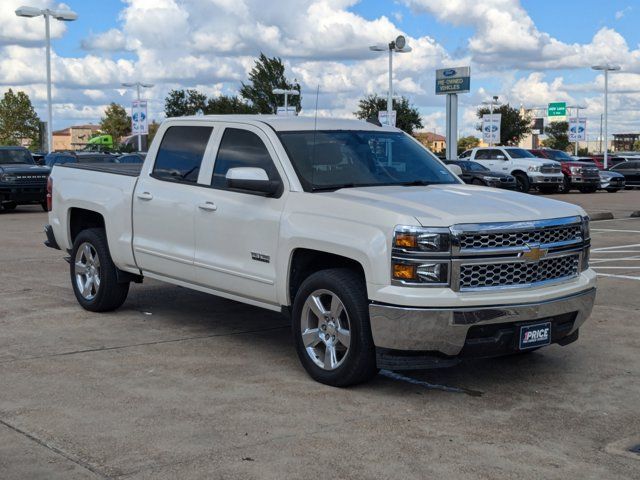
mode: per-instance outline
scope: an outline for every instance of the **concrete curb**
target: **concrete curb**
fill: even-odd
[[[592,213],[588,213],[589,216],[591,221],[608,220],[614,219],[614,216],[612,212],[596,212]]]

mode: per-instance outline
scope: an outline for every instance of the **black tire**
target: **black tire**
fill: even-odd
[[[114,310],[120,307],[126,300],[129,289],[129,282],[117,283],[117,269],[112,260],[109,250],[105,230],[100,228],[92,228],[81,231],[77,236],[74,242],[71,254],[70,275],[73,290],[79,304],[87,310],[95,312],[105,312]],[[85,298],[79,289],[76,279],[76,260],[79,248],[88,243],[96,254],[99,261],[98,273],[99,285],[92,299]]]
[[[522,173],[517,173],[513,174],[516,180],[516,187],[519,192],[525,193],[529,192],[531,187],[529,178],[526,174]]]
[[[361,276],[349,269],[336,268],[319,271],[308,277],[299,288],[294,300],[292,322],[292,332],[297,353],[304,368],[313,379],[321,383],[337,387],[344,387],[368,381],[377,374],[376,358],[369,320],[368,302],[365,283]],[[348,316],[350,336],[349,349],[341,364],[333,370],[326,370],[317,365],[310,357],[303,342],[302,331],[303,309],[308,298],[318,290],[328,291],[337,296],[342,303]]]
[[[486,186],[486,183],[481,180],[477,178],[474,178],[471,183],[474,185],[482,186]]]
[[[596,192],[597,188],[598,187],[592,186],[588,186],[590,187],[580,187],[579,190],[582,193],[592,193]]]
[[[7,202],[2,204],[3,209],[7,211],[12,211],[16,209],[17,207],[17,203],[15,202]]]
[[[617,188],[610,189],[612,188],[605,190],[609,193],[615,193],[619,191],[621,189]]]
[[[569,193],[571,189],[571,183],[569,177],[565,175],[563,179],[563,181],[559,188],[559,192],[565,194]]]
[[[558,192],[558,186],[556,185],[550,185],[548,186],[544,185],[546,186],[541,186],[539,187],[539,191],[544,194],[553,194]]]

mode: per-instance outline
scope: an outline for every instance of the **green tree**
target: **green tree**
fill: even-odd
[[[105,115],[100,122],[100,128],[104,134],[108,134],[112,136],[114,144],[119,142],[121,138],[130,134],[131,130],[131,118],[127,115],[126,111],[122,106],[112,102],[105,110]]]
[[[421,117],[418,111],[414,106],[410,105],[408,98],[403,96],[400,100],[394,99],[392,102],[392,107],[396,112],[396,126],[407,133],[412,134],[414,130],[423,128]],[[378,118],[378,112],[387,110],[387,99],[374,94],[361,98],[358,105],[358,111],[354,112],[355,116],[360,119]]]
[[[559,150],[566,151],[570,144],[568,134],[568,129],[569,127],[568,122],[562,121],[552,122],[545,128],[545,133],[548,137],[541,143],[546,147]]]
[[[457,149],[459,154],[466,150],[471,149],[477,147],[480,143],[480,139],[474,136],[467,136],[459,139]]]
[[[636,140],[633,144],[633,151],[640,151],[640,140]]]
[[[14,93],[12,89],[9,89],[0,101],[0,145],[19,145],[22,139],[29,139],[31,148],[39,145],[39,119],[32,105],[29,96],[20,90]]]
[[[194,115],[200,110],[205,111],[207,103],[207,96],[204,94],[194,89],[190,89],[186,90],[171,90],[165,100],[165,117],[176,117]]]
[[[521,116],[518,109],[510,107],[509,103],[493,109],[494,114],[501,114],[501,124],[500,145],[517,145],[531,130],[531,120],[529,116]],[[477,110],[477,116],[481,119],[484,114],[489,114],[491,110],[487,107],[482,107]],[[481,130],[481,126],[477,129]]]
[[[147,149],[150,146],[157,132],[160,125],[156,120],[151,121],[148,126]]]
[[[230,96],[222,95],[215,98],[209,98],[203,113],[210,114],[252,114],[259,113],[257,108],[254,106],[249,104],[236,96]]]
[[[249,74],[249,83],[241,83],[240,95],[249,102],[259,113],[268,114],[273,114],[277,112],[277,107],[283,104],[283,100],[282,95],[275,95],[272,90],[278,88],[282,89],[296,90],[300,93],[301,87],[297,82],[289,82],[285,75],[285,68],[280,58],[277,57],[269,58],[262,52]],[[288,97],[289,106],[294,106],[299,113],[301,106],[301,95],[297,95]]]

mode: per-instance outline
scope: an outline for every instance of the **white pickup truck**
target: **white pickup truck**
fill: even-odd
[[[534,187],[543,193],[556,193],[564,181],[561,164],[556,161],[537,157],[527,150],[517,147],[501,146],[499,147],[478,147],[465,151],[459,156],[459,160],[468,160],[477,162],[491,170],[509,174],[515,177],[518,191],[525,193]]]
[[[508,191],[463,184],[443,163],[411,137],[394,128],[354,120],[245,116],[203,116],[169,119],[161,125],[143,165],[55,165],[48,184],[49,224],[45,228],[48,246],[69,252],[71,285],[82,307],[98,312],[116,309],[124,303],[131,283],[151,278],[288,314],[292,320],[293,339],[301,362],[314,380],[342,387],[369,379],[380,369],[428,368],[453,364],[464,358],[497,356],[529,351],[551,344],[567,345],[578,338],[579,329],[593,308],[596,278],[588,263],[590,241],[588,216],[576,205]]]

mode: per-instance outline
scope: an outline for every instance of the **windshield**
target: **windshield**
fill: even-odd
[[[0,149],[0,164],[28,164],[33,165],[34,163],[33,159],[29,151],[25,149]]]
[[[526,150],[518,148],[511,148],[507,150],[507,152],[511,158],[536,158],[533,154]]]
[[[413,185],[454,184],[458,181],[435,156],[405,134],[399,132],[351,131],[305,131],[301,132],[281,132],[279,136],[306,191],[328,190],[348,187],[394,185]]]
[[[574,159],[569,155],[565,152],[558,150],[547,150],[546,152],[551,159],[559,161],[574,161]]]

